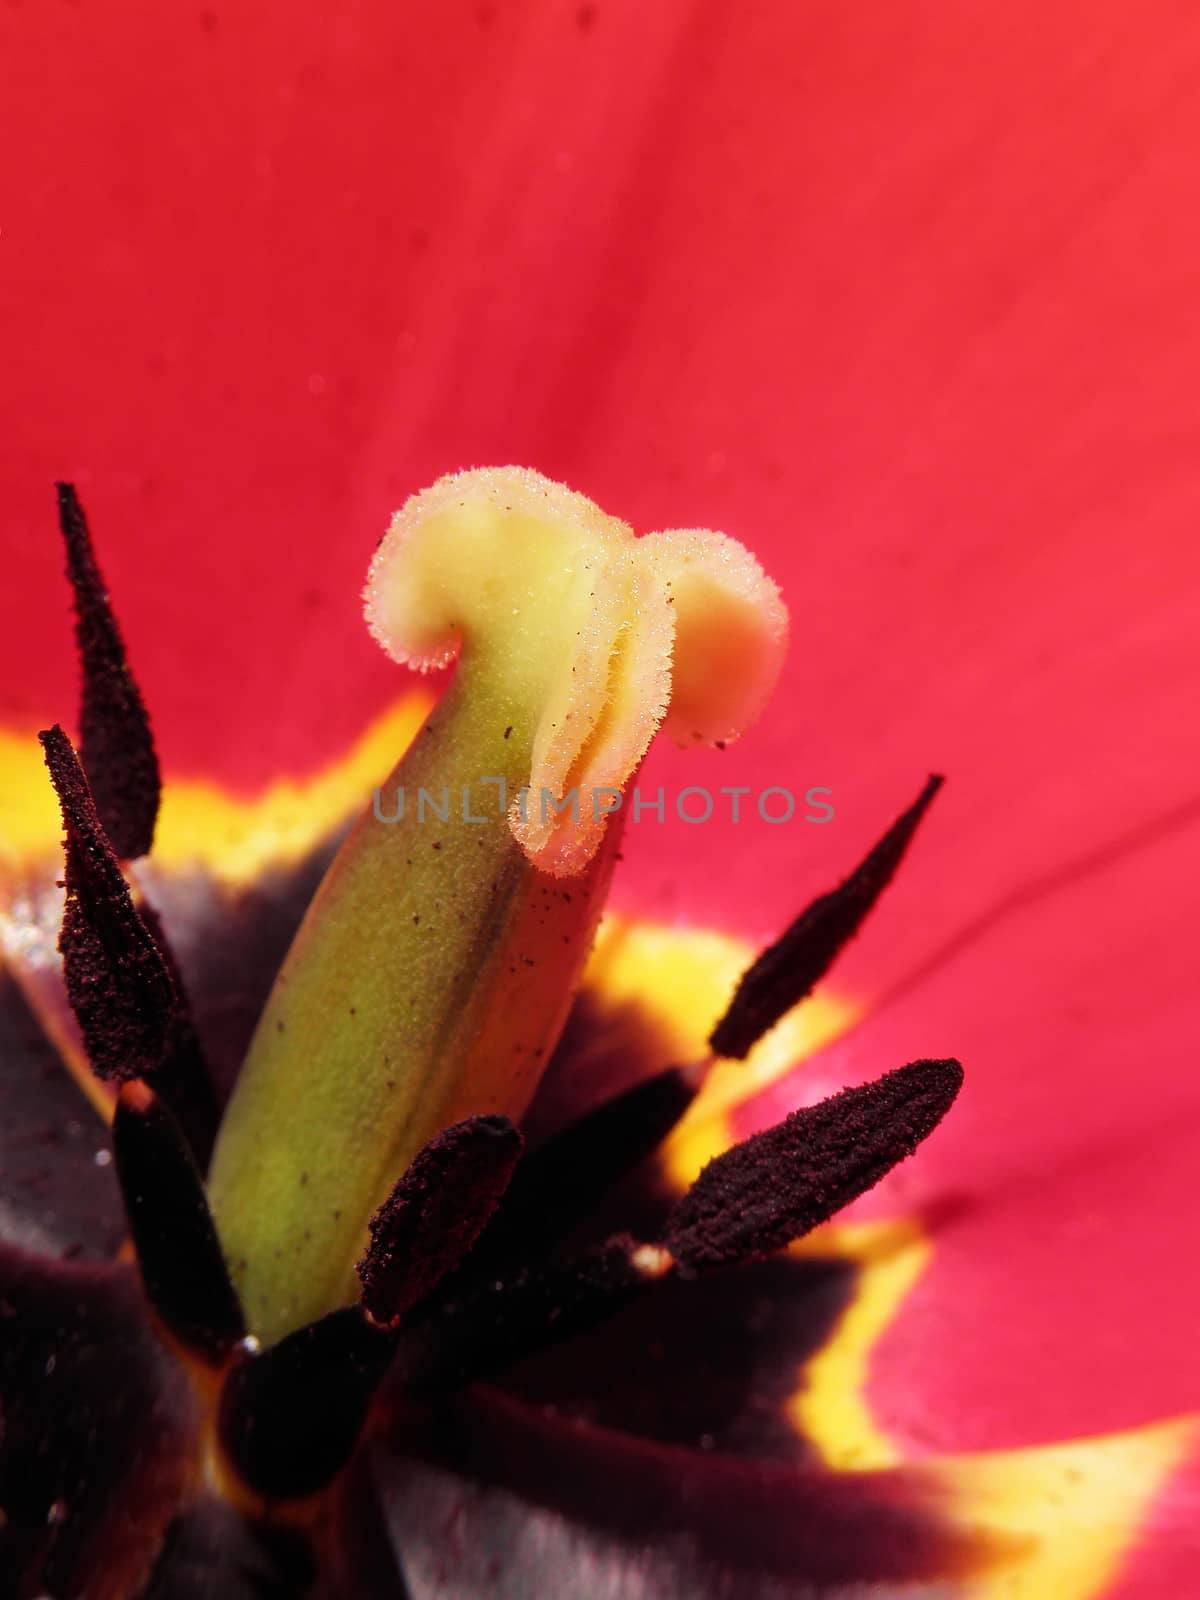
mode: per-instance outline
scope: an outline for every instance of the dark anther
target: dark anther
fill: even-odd
[[[672,1068],[654,1075],[603,1103],[524,1156],[489,1228],[484,1233],[469,1266],[479,1257],[485,1271],[489,1265],[537,1255],[555,1246],[601,1201],[605,1193],[660,1145],[692,1103],[703,1077],[702,1070]]]
[[[539,1350],[596,1326],[628,1304],[671,1265],[664,1253],[621,1235],[569,1262],[518,1269],[506,1277],[483,1281],[438,1306],[436,1314],[400,1334],[398,1366],[410,1388],[427,1391],[453,1388],[499,1372]]]
[[[202,1179],[175,1117],[144,1082],[125,1083],[118,1099],[112,1127],[114,1159],[146,1296],[162,1321],[177,1340],[218,1366],[245,1333],[239,1301],[230,1280],[207,1202]]]
[[[720,1056],[743,1059],[761,1036],[811,992],[858,929],[893,876],[925,812],[944,780],[931,775],[916,802],[906,810],[856,869],[839,887],[812,902],[775,943],[766,948],[742,976],[729,1007],[709,1038],[710,1046]]]
[[[142,696],[128,666],[124,644],[95,557],[85,516],[72,484],[57,484],[60,523],[66,548],[68,576],[74,591],[77,647],[83,676],[80,722],[82,764],[87,772],[100,820],[118,858],[129,859],[150,851],[160,800],[160,772],[151,730]]]
[[[175,990],[167,964],[134,905],[121,868],[100,823],[87,780],[67,736],[58,725],[39,735],[62,811],[66,837],[66,899],[60,941],[68,996],[80,1025],[93,1068],[100,1077],[122,1081],[147,1075],[161,1063],[175,1006]]]
[[[872,1186],[934,1130],[952,1104],[962,1083],[962,1067],[954,1060],[920,1060],[790,1115],[781,1124],[755,1135],[710,1162],[668,1217],[662,1240],[683,1271],[703,1270],[761,1257],[801,1237]]]
[[[500,1116],[474,1116],[441,1131],[419,1153],[370,1223],[371,1244],[357,1268],[363,1287],[363,1304],[377,1321],[390,1324],[426,1295],[462,1260],[488,1222],[508,1184],[522,1151],[522,1136],[509,1120]]]
[[[212,1089],[168,958],[137,907],[98,816],[89,785],[69,739],[58,725],[39,735],[64,818],[66,902],[59,942],[68,999],[77,1018],[93,1070],[103,1079],[122,1082],[141,1077],[150,1081],[180,1119],[199,1162],[207,1161],[217,1117]]]
[[[218,1426],[223,1449],[248,1486],[270,1499],[296,1498],[316,1492],[334,1477],[352,1453],[372,1398],[395,1348],[393,1335],[370,1324],[357,1306],[335,1312],[294,1332],[261,1354],[249,1356],[230,1371],[222,1389]]]

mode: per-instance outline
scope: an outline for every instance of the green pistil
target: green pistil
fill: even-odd
[[[528,780],[534,725],[529,705],[514,701],[504,669],[464,663],[459,677],[381,793],[380,815],[391,816],[398,785],[406,791],[405,817],[392,824],[367,811],[317,893],[264,1011],[219,1137],[209,1184],[213,1209],[251,1330],[268,1343],[352,1298],[369,1218],[418,1151],[441,1127],[472,1114],[523,1112],[562,1026],[592,939],[613,864],[618,830],[611,826],[598,855],[577,878],[552,878],[529,863],[499,810],[497,785],[481,786],[483,777],[503,777],[510,797]],[[416,805],[420,788],[450,801],[447,821]],[[484,823],[463,821],[462,789],[471,796],[470,815],[488,815]],[[496,795],[489,812],[480,795]]]

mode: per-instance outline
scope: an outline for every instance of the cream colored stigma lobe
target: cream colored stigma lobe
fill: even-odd
[[[626,524],[603,513],[592,502],[528,469],[507,467],[450,474],[411,499],[395,517],[372,561],[363,598],[372,635],[395,660],[425,670],[443,667],[459,656],[490,658],[538,709],[526,795],[512,798],[508,825],[531,863],[559,877],[578,874],[596,854],[612,807],[660,726],[682,745],[736,739],[762,708],[778,676],[787,642],[787,614],[777,589],[748,551],[724,534],[703,530],[668,531],[637,538]]]

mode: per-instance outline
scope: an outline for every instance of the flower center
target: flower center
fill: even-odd
[[[528,1152],[516,1125],[568,1005],[616,846],[612,819],[531,827],[501,802],[489,837],[475,819],[386,821],[370,811],[338,857],[286,961],[225,1120],[207,1193],[203,1176],[215,1103],[175,962],[153,910],[128,887],[117,852],[151,828],[158,798],[155,772],[142,761],[136,782],[85,769],[59,727],[41,736],[65,822],[67,899],[60,942],[67,988],[97,1076],[120,1083],[112,1147],[145,1296],[214,1410],[215,1471],[265,1505],[321,1491],[348,1460],[385,1370],[410,1394],[429,1396],[488,1375],[599,1321],[667,1280],[734,1268],[786,1246],[873,1184],[932,1131],[956,1097],[963,1073],[955,1060],[921,1060],[798,1112],[718,1156],[655,1225],[579,1251],[570,1236],[685,1113],[712,1059],[647,1078]],[[729,737],[760,702],[776,663],[784,622],[773,590],[746,554],[718,535],[665,534],[637,542],[589,505],[527,473],[449,479],[405,508],[375,561],[368,605],[397,652],[432,665],[457,637],[465,653],[459,676],[396,776],[448,787],[487,758],[514,784],[547,777],[561,803],[565,785],[632,775],[660,718],[683,739]],[[848,878],[811,904],[746,972],[708,1042],[714,1053],[740,1057],[823,976],[886,887],[942,780],[935,778]],[[80,610],[92,618],[81,652],[94,720],[93,765],[113,760],[124,739],[153,750],[140,701],[109,692],[128,673],[76,501],[63,508]],[[529,571],[541,571],[556,601],[544,648],[564,648],[586,687],[578,706],[530,644]],[[591,611],[558,570],[580,527],[588,585],[607,574],[604,604]],[[726,673],[695,663],[706,619],[737,645]],[[517,578],[493,560],[497,541],[530,556]],[[556,727],[579,710],[567,757]],[[584,624],[597,610],[607,617],[597,639]]]

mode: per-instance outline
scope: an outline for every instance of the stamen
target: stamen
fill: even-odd
[[[768,1254],[799,1238],[875,1184],[932,1132],[952,1105],[964,1077],[956,1060],[920,1060],[787,1116],[783,1123],[757,1134],[710,1162],[669,1216],[662,1241],[684,1271],[692,1272],[729,1265]]]
[[[690,1106],[703,1079],[703,1063],[694,1068],[673,1068],[657,1073],[600,1105],[524,1156],[495,1215],[468,1264],[470,1270],[481,1257],[484,1271],[492,1263],[536,1256],[560,1242],[580,1220],[593,1211],[606,1192],[657,1148]]]
[[[372,1398],[393,1354],[394,1336],[370,1324],[357,1307],[338,1310],[292,1333],[261,1354],[250,1354],[231,1370],[223,1386],[218,1421],[219,1437],[229,1458],[250,1488],[269,1498],[295,1498],[315,1492],[331,1480],[352,1453]]]
[[[671,1269],[670,1257],[663,1251],[622,1234],[572,1261],[522,1269],[502,1279],[489,1280],[438,1307],[438,1314],[401,1335],[397,1362],[407,1385],[420,1390],[439,1390],[457,1387],[498,1373],[539,1350],[585,1331],[608,1319]]]
[[[101,1079],[121,1083],[140,1078],[150,1080],[182,1123],[197,1160],[204,1164],[211,1149],[216,1123],[216,1100],[171,961],[136,905],[98,815],[88,781],[68,737],[57,724],[39,735],[62,812],[65,832],[65,902],[59,944],[68,999],[78,1021],[93,1070]]]
[[[240,1306],[227,1271],[204,1192],[202,1178],[175,1117],[144,1082],[130,1082],[121,1089],[112,1126],[113,1154],[146,1296],[166,1327],[185,1345],[215,1365],[221,1364],[245,1331]]]
[[[492,1216],[520,1158],[523,1142],[517,1128],[503,1116],[474,1116],[441,1131],[421,1151],[394,1187],[391,1197],[370,1221],[371,1245],[356,1267],[363,1286],[363,1304],[376,1321],[389,1325],[430,1292],[443,1277],[463,1259]]]
[[[928,807],[945,779],[932,775],[914,804],[904,813],[842,885],[812,902],[775,943],[767,947],[743,974],[727,1010],[708,1040],[715,1053],[726,1058],[743,1059],[760,1037],[812,991],[856,932],[894,875]]]
[[[83,677],[80,723],[82,764],[87,773],[101,822],[117,856],[127,860],[147,853],[151,847],[160,800],[160,772],[150,724],[140,690],[128,667],[125,647],[94,552],[85,516],[72,484],[57,484],[60,523],[66,548],[68,576],[75,595],[77,646]]]
[[[100,821],[86,777],[67,735],[57,726],[38,734],[60,803],[66,835],[65,902],[60,942],[68,997],[80,1025],[93,1069],[102,1079],[121,1082],[151,1074],[162,1062],[176,1001],[175,989],[165,959],[134,905],[126,881]]]

